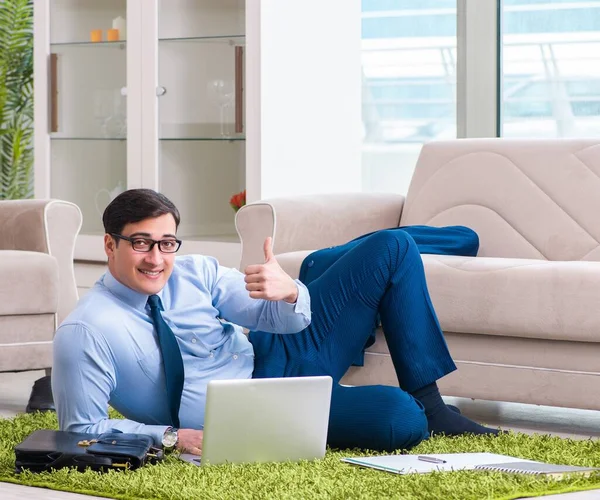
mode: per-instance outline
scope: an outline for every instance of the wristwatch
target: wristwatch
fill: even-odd
[[[164,448],[169,449],[175,447],[178,441],[178,428],[168,427],[164,433],[162,439],[162,444]]]

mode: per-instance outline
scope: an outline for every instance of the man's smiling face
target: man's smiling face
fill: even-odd
[[[114,278],[124,285],[142,294],[149,295],[158,293],[165,285],[171,275],[176,253],[160,253],[158,245],[154,245],[150,252],[143,252],[135,251],[129,241],[120,239],[117,246],[117,238],[106,233],[104,241],[106,253],[108,257],[108,267]],[[139,222],[126,224],[121,232],[122,236],[133,238],[147,238],[155,240],[174,239],[176,231],[176,221],[170,213],[153,218],[149,218]]]

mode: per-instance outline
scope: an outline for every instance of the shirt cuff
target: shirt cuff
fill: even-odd
[[[298,287],[298,296],[296,302],[293,304],[289,304],[294,307],[294,312],[309,317],[310,315],[310,298],[308,290],[304,284],[299,280],[294,280]]]
[[[171,426],[153,425],[146,425],[145,433],[149,435],[153,438],[155,445],[162,448],[162,439],[165,432]]]

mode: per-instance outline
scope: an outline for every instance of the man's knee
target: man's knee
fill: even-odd
[[[397,387],[378,385],[352,387],[334,386],[331,409],[328,438],[329,445],[335,448],[364,448],[381,451],[389,451],[414,447],[428,435],[428,426],[422,405],[407,393]]]
[[[406,232],[399,229],[388,229],[375,232],[366,239],[371,248],[372,254],[380,257],[389,263],[392,269],[395,269],[399,263],[407,257],[412,258],[420,258],[420,254],[417,246],[413,238]]]
[[[428,436],[428,422],[422,405],[409,395],[398,390],[399,394],[395,401],[391,402],[389,417],[390,441],[388,450],[409,449],[417,445]]]
[[[377,448],[381,451],[391,451],[401,449],[410,449],[417,445],[428,436],[428,423],[422,405],[408,394],[398,388],[389,387],[386,396],[387,401],[385,407],[385,411],[381,412],[373,430],[373,437]]]
[[[397,245],[404,246],[408,245],[412,242],[414,242],[413,238],[407,232],[397,228],[391,228],[377,231],[368,236],[366,240],[381,247],[392,246]]]

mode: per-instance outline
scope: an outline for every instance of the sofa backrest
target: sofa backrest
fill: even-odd
[[[424,224],[436,226],[465,225],[475,230],[480,236],[479,256],[496,257],[511,257],[556,260],[581,260],[600,261],[600,139],[465,139],[428,143],[422,149],[407,196],[400,225]]]

